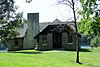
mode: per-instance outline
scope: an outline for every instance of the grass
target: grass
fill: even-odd
[[[52,51],[43,51],[27,50],[15,51],[11,51],[7,53],[0,53],[0,67],[100,67],[100,48],[96,48],[93,50],[90,49],[86,50],[82,50],[80,53],[80,62],[83,64],[79,64],[75,63],[76,56],[76,52],[74,51],[58,51],[60,50]]]

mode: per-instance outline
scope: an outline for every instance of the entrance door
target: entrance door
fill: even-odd
[[[53,33],[53,46],[54,50],[56,48],[62,48],[62,43],[61,45],[62,41],[62,34],[60,33]]]

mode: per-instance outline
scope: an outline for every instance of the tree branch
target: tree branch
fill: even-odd
[[[73,4],[68,0],[63,0],[69,3],[71,5]]]
[[[68,6],[73,9],[72,5],[74,5],[68,0],[59,0],[61,1],[56,1],[60,4],[64,4]]]
[[[73,7],[69,4],[65,3],[61,3],[66,5],[73,9]]]

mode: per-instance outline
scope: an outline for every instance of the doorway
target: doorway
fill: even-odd
[[[57,49],[62,48],[62,34],[60,33],[53,33],[53,49]]]

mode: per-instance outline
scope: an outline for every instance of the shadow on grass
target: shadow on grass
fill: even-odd
[[[88,49],[81,49],[80,52],[93,52]]]
[[[100,67],[99,65],[88,64],[89,66],[94,67]]]
[[[27,51],[15,50],[17,51],[7,51],[10,53],[16,53],[29,54],[42,54],[42,51],[29,51],[31,52]],[[74,50],[70,49],[65,50],[61,49],[55,49],[58,51],[69,51],[76,52],[75,48]],[[83,52],[93,52],[88,49],[81,49],[78,51]],[[53,50],[42,50],[45,51],[55,51]]]
[[[8,52],[11,53],[17,53],[28,54],[41,54],[41,52],[26,52],[20,51],[21,52],[12,51]]]
[[[88,49],[81,49],[78,51],[83,52],[93,52]],[[76,52],[75,48],[74,50],[73,50],[68,49],[64,51],[72,51]]]

